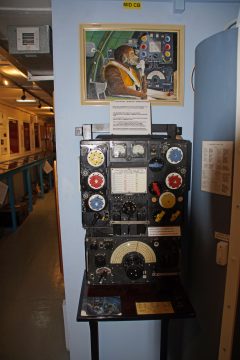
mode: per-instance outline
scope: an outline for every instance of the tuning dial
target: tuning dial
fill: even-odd
[[[166,157],[169,163],[173,164],[177,164],[180,163],[183,158],[183,151],[178,147],[172,147],[170,148],[169,148],[166,154]]]
[[[94,172],[90,174],[88,178],[88,184],[92,189],[96,190],[100,189],[104,186],[105,182],[105,179],[103,175],[99,172]]]
[[[136,210],[136,205],[135,203],[131,201],[128,201],[124,203],[122,209],[123,213],[124,213],[128,215],[132,215]]]
[[[98,194],[91,195],[88,201],[89,208],[94,211],[101,211],[105,206],[105,200],[103,196]]]
[[[170,173],[166,178],[165,182],[166,182],[167,187],[174,190],[175,189],[179,189],[181,187],[183,179],[182,181],[182,179],[181,175],[177,173]]]
[[[162,193],[159,199],[159,203],[162,208],[169,209],[174,207],[176,203],[176,198],[174,194],[170,192],[166,191],[167,192]]]
[[[127,277],[132,280],[136,280],[142,277],[143,276],[144,264],[144,259],[142,255],[136,252],[131,252],[133,253],[129,253],[124,257],[123,262],[123,266],[124,266]]]
[[[94,149],[90,151],[87,156],[87,160],[89,164],[90,165],[94,167],[98,167],[102,165],[104,163],[105,157],[103,152],[99,149]]]

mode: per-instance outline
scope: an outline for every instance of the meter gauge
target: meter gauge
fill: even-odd
[[[144,144],[133,144],[132,147],[132,153],[133,157],[144,157],[145,153],[145,149],[143,145]]]
[[[105,157],[104,153],[99,149],[93,149],[88,153],[87,158],[87,160],[88,164],[94,167],[99,167],[104,163]]]
[[[120,144],[114,144],[112,150],[112,157],[115,158],[125,158],[127,154],[126,144],[122,144],[118,143]]]
[[[166,157],[169,163],[173,164],[177,164],[181,162],[183,158],[183,152],[181,148],[177,147],[173,147],[169,148],[166,154]]]
[[[99,172],[94,172],[90,174],[88,178],[88,184],[92,189],[97,190],[102,188],[105,184],[105,177]]]

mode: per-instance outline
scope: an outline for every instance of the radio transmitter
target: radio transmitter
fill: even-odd
[[[80,146],[80,168],[83,226],[86,230],[86,238],[85,242],[86,254],[87,279],[90,284],[100,284],[150,282],[164,275],[178,274],[180,267],[180,258],[181,240],[184,224],[184,215],[190,180],[190,163],[191,145],[189,141],[176,139],[176,137],[155,135],[149,136],[112,136],[108,135],[92,140],[82,140]]]

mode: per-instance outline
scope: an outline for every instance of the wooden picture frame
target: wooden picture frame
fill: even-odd
[[[80,24],[81,74],[81,104],[92,105],[107,104],[111,101],[124,99],[128,100],[137,99],[150,100],[153,105],[183,105],[184,95],[184,25],[178,25],[105,24],[104,24]]]

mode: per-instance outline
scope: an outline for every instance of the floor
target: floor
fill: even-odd
[[[44,199],[38,199],[31,213],[15,233],[11,233],[0,238],[0,360],[69,360],[69,353],[66,351],[62,307],[64,296],[63,279],[60,272],[59,266],[57,233],[54,191],[45,194]]]

